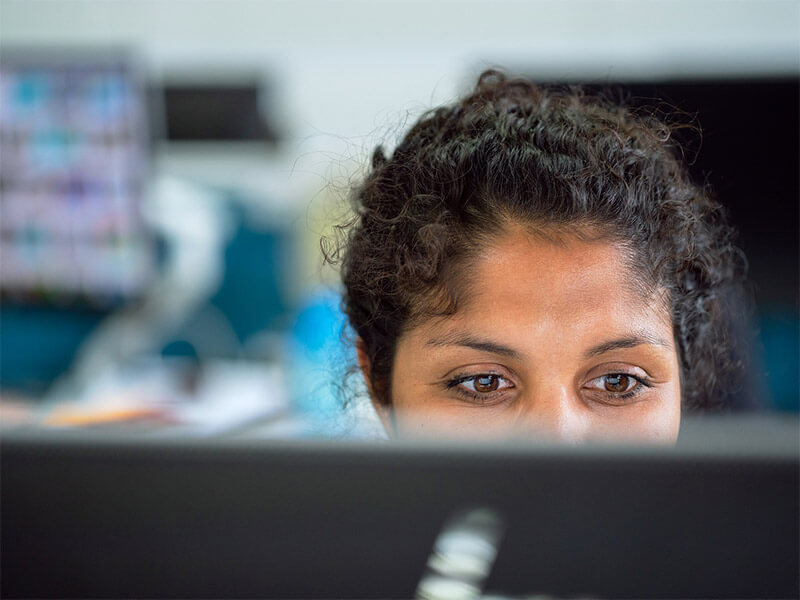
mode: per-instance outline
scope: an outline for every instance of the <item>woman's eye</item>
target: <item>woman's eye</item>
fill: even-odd
[[[501,376],[492,374],[483,374],[457,379],[456,384],[471,392],[479,394],[488,394],[500,390],[512,387],[514,386],[508,380]]]
[[[623,373],[613,373],[598,377],[589,382],[588,388],[603,391],[613,394],[626,394],[635,390],[644,383],[637,377]]]

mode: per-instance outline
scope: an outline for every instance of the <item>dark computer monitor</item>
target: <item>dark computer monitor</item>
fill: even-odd
[[[70,437],[4,436],[2,443],[2,597],[167,598],[385,598],[434,597],[445,588],[514,596],[645,598],[786,598],[798,596],[798,477],[800,473],[795,420],[782,432],[767,427],[755,440],[734,429],[712,432],[705,427],[676,448],[591,446],[572,448],[507,444],[206,441],[169,441],[99,438],[84,433]]]

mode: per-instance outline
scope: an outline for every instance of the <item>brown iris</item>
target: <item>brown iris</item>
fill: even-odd
[[[484,393],[488,393],[497,390],[499,386],[499,377],[495,375],[484,375],[476,377],[473,381],[474,388],[477,392]]]
[[[630,376],[623,374],[612,374],[605,377],[605,389],[610,392],[617,393],[623,393],[629,390],[632,378]]]

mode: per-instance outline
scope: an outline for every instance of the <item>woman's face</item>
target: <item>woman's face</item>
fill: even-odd
[[[398,341],[390,384],[392,409],[378,409],[389,432],[398,435],[442,435],[486,436],[516,434],[541,436],[576,441],[592,438],[642,439],[672,442],[678,435],[681,401],[679,368],[670,316],[660,299],[643,297],[636,286],[636,277],[617,245],[602,241],[584,241],[567,235],[554,242],[516,227],[484,253],[462,279],[470,295],[454,316],[432,319],[405,333]]]

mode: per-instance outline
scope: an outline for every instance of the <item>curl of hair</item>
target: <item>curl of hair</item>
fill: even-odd
[[[473,92],[455,104],[430,110],[411,127],[390,157],[379,146],[374,152],[369,173],[352,194],[356,218],[340,227],[340,237],[327,252],[328,260],[342,262],[343,308],[370,361],[370,384],[374,395],[382,402],[391,403],[390,377],[397,341],[404,331],[431,315],[451,314],[468,289],[459,276],[465,265],[510,222],[577,233],[590,228],[626,248],[643,290],[660,290],[671,316],[680,364],[683,406],[688,409],[709,408],[721,402],[739,362],[731,337],[727,300],[742,284],[745,264],[723,210],[706,188],[691,182],[673,134],[676,128],[646,112],[626,109],[572,87],[542,87],[523,79],[510,79],[496,71],[483,72]]]

